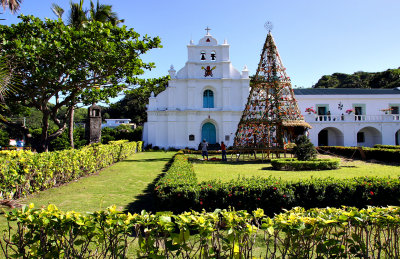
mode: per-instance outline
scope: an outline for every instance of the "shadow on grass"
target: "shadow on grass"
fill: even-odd
[[[276,171],[272,166],[270,167],[263,167],[260,169],[258,170],[271,171]]]
[[[253,160],[245,161],[241,160],[237,161],[236,160],[230,161],[214,161],[210,160],[206,161],[198,159],[189,158],[189,160],[191,163],[204,164],[220,164],[233,165],[252,164],[266,164],[271,162],[267,160],[261,161],[263,160]]]
[[[171,159],[167,158],[156,158],[152,159],[140,159],[124,160],[120,162],[136,162],[134,163],[141,162],[154,162],[163,161],[167,162]]]
[[[143,210],[146,210],[148,212],[155,212],[155,208],[153,192],[155,185],[161,177],[163,177],[165,173],[170,167],[172,163],[173,159],[164,158],[162,159],[148,159],[134,160],[134,162],[138,162],[159,161],[167,161],[167,162],[164,167],[162,173],[159,174],[146,188],[143,193],[140,194],[134,197],[136,200],[132,202],[127,205],[124,210],[124,213],[139,213]]]

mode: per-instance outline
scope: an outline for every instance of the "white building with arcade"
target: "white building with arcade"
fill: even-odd
[[[313,127],[309,132],[309,137],[314,145],[325,146],[360,146],[371,147],[376,144],[393,145],[400,145],[400,89],[352,89],[346,88],[324,89],[293,89],[298,102],[299,107],[306,121]]]

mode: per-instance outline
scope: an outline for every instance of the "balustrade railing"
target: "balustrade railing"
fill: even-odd
[[[396,114],[374,115],[357,115],[353,114],[333,115],[323,115],[309,114],[305,114],[304,117],[306,121],[311,123],[315,122],[319,122],[323,123],[328,122],[363,122],[389,122],[391,121],[396,122],[400,122],[400,114]]]

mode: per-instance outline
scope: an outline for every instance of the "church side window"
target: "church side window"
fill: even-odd
[[[213,91],[209,90],[205,90],[203,94],[203,108],[214,108],[214,96]]]
[[[214,61],[216,60],[216,53],[217,52],[213,51],[211,53],[211,60]]]
[[[205,51],[201,51],[200,59],[203,61],[204,60],[206,60],[206,52]]]

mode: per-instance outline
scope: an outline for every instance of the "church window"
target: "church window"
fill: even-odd
[[[216,53],[217,52],[213,51],[211,53],[211,60],[215,61],[216,59]]]
[[[189,141],[194,141],[195,139],[195,135],[191,134],[190,136],[189,134]]]
[[[205,90],[203,94],[203,108],[214,108],[214,98],[213,91],[209,90]]]
[[[205,51],[201,51],[201,55],[200,59],[202,60],[206,60],[206,52]]]

